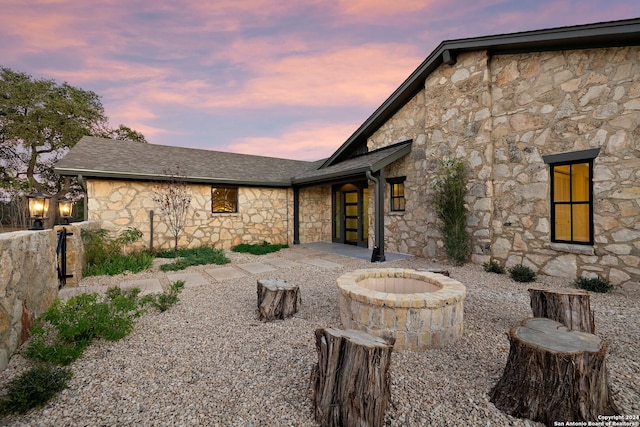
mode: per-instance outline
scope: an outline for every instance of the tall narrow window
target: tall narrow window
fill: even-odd
[[[238,187],[212,187],[211,193],[212,201],[212,213],[234,213],[238,211]]]
[[[551,182],[551,242],[581,244],[593,244],[593,193],[592,189],[593,159],[599,150],[586,150],[585,152],[569,153],[564,155],[546,156],[545,160],[550,164]],[[561,160],[556,163],[552,160]]]
[[[386,179],[390,186],[390,211],[405,211],[405,188],[404,183],[407,177],[399,177],[397,178],[392,178]]]

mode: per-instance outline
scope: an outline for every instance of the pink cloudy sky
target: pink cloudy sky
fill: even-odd
[[[331,155],[442,41],[446,40],[640,17],[640,0],[196,0],[0,0],[0,65],[41,78],[65,82],[99,94],[113,128],[122,123],[142,132],[151,143],[264,155],[313,161]]]

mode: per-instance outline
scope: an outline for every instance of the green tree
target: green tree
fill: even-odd
[[[20,201],[24,204],[24,194],[35,191],[51,195],[49,214],[49,226],[54,220],[58,199],[68,195],[72,196],[80,193],[81,189],[75,179],[58,177],[53,171],[53,164],[62,157],[85,135],[105,136],[112,135],[116,137],[124,135],[144,140],[143,135],[123,125],[115,130],[108,129],[107,120],[99,96],[93,92],[84,90],[65,83],[59,84],[49,79],[35,79],[23,72],[17,72],[5,67],[0,67],[0,197],[13,202]]]
[[[146,139],[143,134],[124,125],[120,124],[118,128],[106,131],[96,136],[100,136],[105,138],[109,138],[117,140],[126,140],[145,143],[149,143]]]

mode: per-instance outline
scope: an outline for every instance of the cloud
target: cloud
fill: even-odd
[[[310,121],[308,122],[298,123],[286,129],[279,135],[260,137],[247,137],[222,146],[222,150],[239,153],[261,155],[272,157],[296,159],[313,161],[328,157],[357,129],[358,123],[345,123]]]

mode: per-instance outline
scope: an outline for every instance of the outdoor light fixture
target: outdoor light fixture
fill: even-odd
[[[74,202],[66,198],[62,198],[58,200],[58,210],[60,219],[62,225],[69,225],[73,212]]]
[[[50,196],[40,192],[35,193],[27,194],[28,202],[28,210],[30,219],[33,220],[33,224],[30,230],[44,230],[44,225],[43,221],[47,218],[46,216],[48,212]]]

